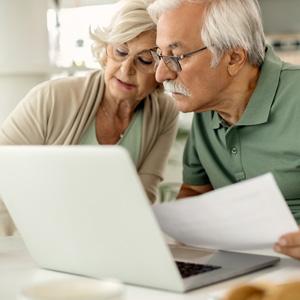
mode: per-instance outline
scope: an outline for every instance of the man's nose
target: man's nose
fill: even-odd
[[[177,73],[169,69],[162,59],[158,63],[155,75],[156,81],[161,83],[167,80],[172,80],[176,79],[177,75]]]

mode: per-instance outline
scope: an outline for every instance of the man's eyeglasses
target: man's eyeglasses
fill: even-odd
[[[155,61],[150,51],[154,49],[149,49],[141,51],[133,56],[133,63],[136,69],[142,72],[143,73],[154,74],[155,72]],[[123,44],[119,45],[108,45],[107,50],[107,56],[118,62],[122,62],[126,60],[131,56],[130,51],[126,44]]]
[[[165,64],[169,69],[170,70],[177,73],[182,71],[182,68],[180,62],[182,60],[185,58],[193,56],[195,54],[207,49],[207,47],[202,47],[202,48],[186,53],[183,54],[179,56],[168,56],[162,55],[158,52],[159,50],[160,49],[152,50],[151,49],[151,53],[155,62],[155,67],[157,68],[161,59],[162,59]]]

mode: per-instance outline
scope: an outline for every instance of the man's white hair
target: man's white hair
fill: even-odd
[[[200,35],[202,41],[209,49],[213,55],[211,64],[213,67],[218,65],[223,54],[230,49],[241,48],[246,49],[249,63],[256,66],[260,66],[264,60],[265,54],[265,38],[262,23],[260,7],[257,0],[156,0],[148,7],[148,11],[156,24],[160,16],[167,11],[179,7],[182,3],[187,2],[197,3],[205,5],[203,24]]]
[[[106,57],[106,48],[108,44],[119,44],[127,42],[138,36],[141,33],[151,30],[156,30],[156,24],[155,24],[147,11],[147,7],[149,4],[149,0],[121,0],[116,5],[116,11],[110,23],[107,27],[98,27],[94,30],[90,30],[90,35],[93,41],[92,50],[95,57],[99,62],[102,67],[105,67]]]

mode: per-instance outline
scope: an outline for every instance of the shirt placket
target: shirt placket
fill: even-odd
[[[226,139],[226,144],[227,150],[229,154],[230,160],[230,166],[232,170],[232,174],[234,177],[236,181],[240,181],[246,179],[246,178],[242,163],[242,159],[241,146],[239,134],[239,127],[232,127],[228,129],[228,130],[225,137]]]

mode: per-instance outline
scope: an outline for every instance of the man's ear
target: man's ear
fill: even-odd
[[[242,68],[245,64],[247,60],[247,53],[244,49],[240,48],[230,50],[227,54],[228,56],[228,64],[227,66],[228,72],[230,76],[234,76],[238,74],[238,73]]]

